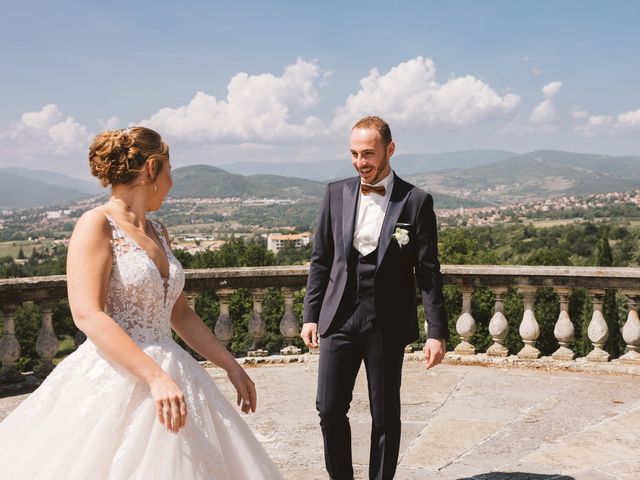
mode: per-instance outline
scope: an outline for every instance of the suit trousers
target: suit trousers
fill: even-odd
[[[351,480],[353,476],[351,445],[351,433],[348,414],[355,381],[363,359],[367,378],[370,410],[372,421],[369,466],[369,479],[374,480],[389,480],[394,477],[398,458],[401,432],[400,409],[400,391],[404,346],[386,341],[380,329],[372,324],[360,325],[353,317],[341,327],[321,338],[316,406],[319,413],[324,442],[325,462],[328,473],[333,480]]]

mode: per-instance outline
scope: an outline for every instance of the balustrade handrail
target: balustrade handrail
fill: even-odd
[[[470,278],[489,279],[496,285],[502,282],[514,284],[512,279],[522,281],[526,278],[532,280],[536,286],[543,286],[547,283],[552,282],[549,286],[563,285],[568,281],[583,283],[587,287],[597,284],[603,288],[626,288],[632,280],[640,281],[640,267],[594,267],[548,266],[498,265],[442,265],[441,270],[444,282],[459,284],[461,279]],[[299,280],[308,275],[309,266],[304,265],[286,266],[237,267],[195,269],[185,269],[186,281],[209,279],[233,281],[239,283],[247,283],[247,279],[258,278],[280,281],[292,277]],[[19,277],[0,280],[0,299],[3,294],[23,289],[46,288],[66,286],[66,275],[53,275],[49,276]],[[583,286],[573,283],[572,287]]]
[[[517,353],[520,358],[537,359],[542,355],[535,345],[541,332],[533,310],[538,287],[551,287],[557,295],[560,305],[560,313],[553,332],[559,347],[552,357],[558,360],[573,360],[576,354],[570,348],[574,339],[574,325],[569,316],[569,298],[574,289],[585,288],[591,299],[593,311],[588,327],[588,337],[593,347],[586,359],[597,362],[608,361],[611,357],[603,348],[609,334],[608,327],[602,311],[605,289],[619,290],[627,296],[629,315],[622,331],[626,352],[619,361],[640,364],[640,319],[637,311],[640,300],[640,267],[598,267],[491,265],[443,265],[441,269],[445,285],[455,286],[462,294],[462,311],[456,323],[456,330],[461,340],[454,350],[461,355],[473,355],[477,351],[472,342],[477,326],[471,310],[472,295],[480,286],[492,290],[495,300],[494,314],[489,324],[489,332],[494,342],[486,353],[491,356],[506,356],[510,353]],[[227,346],[234,336],[233,323],[229,313],[230,297],[237,288],[249,289],[253,302],[253,312],[248,325],[248,331],[253,341],[250,353],[257,355],[269,354],[259,346],[266,333],[266,325],[262,315],[262,303],[268,288],[280,289],[284,301],[284,313],[280,325],[280,332],[290,345],[284,351],[290,353],[300,353],[291,343],[299,332],[299,323],[294,313],[294,293],[306,285],[309,266],[274,266],[192,269],[186,270],[185,292],[190,303],[194,307],[196,296],[203,292],[214,291],[219,300],[220,313],[214,332]],[[0,311],[3,315],[3,334],[0,340],[0,381],[17,379],[15,366],[20,354],[20,345],[15,333],[14,319],[16,308],[25,302],[31,301],[41,304],[43,319],[37,347],[44,366],[40,372],[44,374],[53,367],[52,360],[57,350],[57,342],[52,322],[52,312],[56,303],[67,296],[66,275],[0,279]],[[505,345],[509,324],[504,314],[504,302],[509,288],[516,288],[524,300],[524,312],[519,327],[519,334],[524,346],[519,352],[510,352]]]
[[[603,289],[620,289],[627,293],[640,292],[640,268],[632,267],[595,267],[496,265],[442,265],[441,270],[444,283],[459,286],[477,287],[481,286],[492,287],[541,287]],[[185,270],[186,283],[185,292],[197,293],[209,289],[234,288],[305,287],[309,266],[301,266],[275,266],[190,269]],[[59,300],[66,297],[66,275],[53,275],[48,276],[20,277],[0,280],[0,308],[6,308],[10,305],[30,301]]]

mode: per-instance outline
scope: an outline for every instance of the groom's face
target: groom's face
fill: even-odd
[[[378,131],[374,129],[364,128],[356,128],[352,130],[350,141],[350,147],[352,162],[353,166],[358,172],[363,182],[370,184],[374,184],[387,176],[390,172],[390,166],[389,159],[393,154],[395,147],[393,141],[385,146]]]

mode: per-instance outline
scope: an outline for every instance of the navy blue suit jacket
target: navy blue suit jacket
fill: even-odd
[[[440,268],[437,246],[437,227],[431,195],[401,179],[396,175],[379,239],[374,289],[376,312],[374,323],[382,329],[386,337],[407,344],[419,338],[416,298],[416,284],[420,288],[422,301],[426,313],[429,338],[448,338],[448,324],[444,306]],[[328,184],[317,221],[304,306],[304,323],[313,322],[318,324],[318,334],[325,334],[334,321],[338,321],[339,310],[347,281],[347,261],[352,248],[360,181],[359,176]],[[397,224],[408,224],[402,227],[409,231],[410,242],[402,247],[392,238]]]

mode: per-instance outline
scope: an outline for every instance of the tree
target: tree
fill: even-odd
[[[42,320],[42,312],[39,306],[33,303],[26,303],[17,309],[15,313],[15,331],[16,335],[20,340],[21,353],[18,362],[18,368],[22,371],[33,371],[39,361],[39,357],[36,351],[36,343],[39,333]]]
[[[609,332],[609,336],[603,348],[615,358],[619,357],[624,348],[624,345],[621,333],[620,320],[615,290],[611,289],[606,289],[603,303],[603,314],[607,323]],[[596,266],[609,267],[613,266],[613,256],[608,237],[608,227],[604,227],[596,248],[595,260]]]

